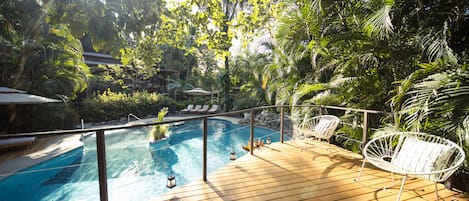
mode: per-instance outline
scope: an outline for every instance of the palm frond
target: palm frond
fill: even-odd
[[[327,85],[322,83],[318,83],[316,84],[304,84],[300,85],[293,95],[292,99],[292,103],[296,105],[297,104],[299,104],[299,102],[303,96],[316,92],[322,91],[326,89],[327,89]]]
[[[446,21],[442,29],[436,32],[431,31],[427,34],[421,39],[421,44],[424,51],[427,55],[429,60],[433,62],[433,61],[440,60],[440,59],[448,62],[452,64],[456,64],[458,61],[452,50],[449,46],[447,37],[448,27]]]
[[[310,9],[315,13],[313,14],[319,15],[322,11],[323,10],[322,7],[322,1],[320,0],[313,0],[311,3]]]
[[[331,79],[328,83],[329,86],[332,87],[336,87],[334,88],[340,87],[351,82],[352,81],[358,79],[355,77],[344,77],[343,74],[338,74],[331,78]]]
[[[408,93],[414,85],[415,84],[419,82],[419,80],[421,80],[439,71],[440,67],[441,69],[440,63],[436,62],[432,62],[434,63],[427,63],[419,64],[420,69],[419,69],[415,71],[402,81],[394,82],[399,85],[398,86],[395,90],[392,91],[392,93],[397,94],[391,98],[390,101],[391,109],[396,112],[401,110],[402,102],[405,100]]]
[[[451,133],[455,134],[460,126],[459,122],[463,120],[454,119],[465,115],[469,109],[469,106],[466,106],[467,97],[469,97],[469,86],[466,81],[466,75],[469,75],[469,72],[460,70],[456,74],[454,69],[453,69],[439,73],[432,74],[421,80],[413,84],[405,94],[405,99],[406,98],[401,106],[399,113],[405,117],[405,122],[407,129],[419,129],[445,131],[445,133]]]
[[[394,0],[385,0],[385,4],[382,8],[377,11],[365,22],[364,26],[364,30],[367,35],[371,37],[376,37],[381,39],[386,38],[388,38],[389,34],[393,33],[393,25],[391,20],[390,13],[391,9],[394,4]]]

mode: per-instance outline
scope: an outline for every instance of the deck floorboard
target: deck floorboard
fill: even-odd
[[[289,141],[283,144],[276,143],[256,149],[253,156],[248,154],[209,174],[207,183],[199,180],[177,188],[165,194],[155,198],[152,200],[342,200],[346,201],[379,200],[396,200],[399,188],[401,176],[395,174],[396,186],[384,189],[380,188],[392,185],[390,174],[367,164],[359,183],[355,181],[362,162],[362,157],[358,154],[339,148],[329,144],[313,142],[304,151],[302,142]],[[436,200],[434,184],[426,180],[415,178],[407,180],[401,200]],[[466,194],[446,189],[443,184],[438,184],[440,200],[469,200]]]

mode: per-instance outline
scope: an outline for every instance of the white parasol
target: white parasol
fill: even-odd
[[[198,95],[200,96],[211,95],[211,92],[205,90],[200,88],[195,88],[193,89],[184,91],[184,93],[192,95]]]

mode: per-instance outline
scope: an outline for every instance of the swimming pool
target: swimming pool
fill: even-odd
[[[202,148],[203,142],[202,135],[202,120],[186,122],[182,125],[172,127],[169,131],[171,136],[152,145],[148,145],[148,133],[151,128],[124,129],[106,132],[106,156],[109,200],[147,200],[170,190],[166,186],[166,179],[171,172],[176,177],[177,185],[180,186],[202,178]],[[25,169],[14,175],[0,181],[0,200],[4,201],[55,200],[99,200],[99,188],[96,152],[96,140],[94,135],[83,140],[84,146],[32,167]],[[208,174],[230,162],[229,157],[231,150],[234,149],[238,157],[248,153],[240,147],[246,144],[249,139],[250,127],[245,125],[237,125],[227,121],[211,119],[208,123],[208,161],[207,165]],[[279,141],[279,132],[263,128],[255,127],[255,138],[270,136],[273,142]]]

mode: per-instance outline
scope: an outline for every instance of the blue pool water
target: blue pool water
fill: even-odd
[[[176,178],[178,187],[195,180],[202,179],[202,121],[191,121],[181,125],[172,127],[169,132],[171,136],[152,145],[148,144],[148,133],[151,128],[125,129],[106,132],[106,151],[109,200],[147,200],[155,197],[170,190],[166,186],[166,179],[172,171]],[[59,200],[99,200],[99,185],[98,181],[95,137],[91,136],[83,140],[84,146],[22,171],[0,181],[0,200],[4,201]],[[240,147],[246,144],[249,139],[250,126],[238,125],[222,120],[208,120],[208,173],[212,172],[230,162],[229,155],[233,148],[236,152],[237,158],[247,153]],[[267,129],[255,127],[255,138],[269,136],[273,142],[280,141],[278,132]]]

